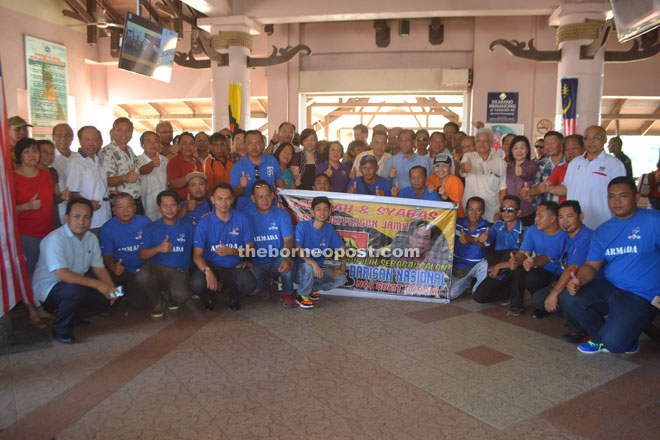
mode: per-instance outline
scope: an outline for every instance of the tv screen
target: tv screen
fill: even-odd
[[[155,23],[129,12],[126,18],[119,61],[119,68],[125,70],[148,76],[155,79],[166,82],[170,82],[178,34]]]
[[[622,42],[628,41],[660,25],[660,0],[611,0],[613,16],[616,26],[619,41]]]

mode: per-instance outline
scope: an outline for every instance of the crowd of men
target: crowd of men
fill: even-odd
[[[195,297],[211,310],[219,293],[228,294],[230,309],[239,309],[246,295],[267,296],[276,281],[284,307],[312,308],[322,292],[345,284],[347,258],[324,268],[323,250],[346,248],[343,241],[328,221],[333,209],[328,197],[336,171],[331,167],[315,176],[313,190],[323,192],[312,199],[311,220],[294,223],[290,214],[277,205],[277,191],[287,185],[279,154],[287,146],[302,154],[301,175],[306,153],[297,146],[295,125],[285,121],[268,142],[258,130],[193,134],[185,132],[174,138],[171,124],[164,122],[139,137],[144,153],[137,157],[128,145],[134,130],[129,118],[116,119],[105,147],[101,131],[91,125],[78,129],[79,150],[72,152],[73,129],[65,123],[54,126],[52,136],[56,152],[53,165],[59,176],[59,189],[72,195],[59,205],[63,225],[43,238],[32,282],[36,303],[56,315],[52,335],[62,343],[73,343],[73,328],[86,324],[85,317],[105,311],[122,295],[133,308],[148,308],[155,319]],[[457,124],[449,122],[441,133],[375,126],[369,147],[348,160],[344,192],[435,201],[457,209],[450,299],[467,292],[478,302],[506,302],[509,317],[524,314],[524,291],[532,293],[533,317],[539,319],[551,313],[562,313],[568,329],[564,339],[578,344],[580,352],[636,352],[640,333],[658,315],[660,304],[660,212],[637,208],[637,190],[618,137],[610,141],[611,156],[603,150],[608,139],[602,126],[589,126],[583,135],[563,137],[559,132],[549,132],[533,151],[525,136],[505,136],[498,150],[491,130],[480,127],[472,137],[460,131]],[[15,116],[11,125],[12,147],[27,134],[27,122]],[[368,128],[359,124],[354,131],[355,142],[368,143]],[[328,155],[320,146],[312,157]]]

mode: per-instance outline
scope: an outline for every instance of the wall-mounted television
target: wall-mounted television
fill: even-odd
[[[660,25],[660,0],[610,0],[612,7],[613,16],[616,26],[619,43],[628,41]]]
[[[119,61],[119,68],[125,70],[148,76],[161,81],[169,82],[171,77],[174,57],[176,49],[178,34],[172,31],[133,13],[129,12],[126,18]]]

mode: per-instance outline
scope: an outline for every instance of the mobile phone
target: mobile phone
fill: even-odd
[[[114,292],[111,292],[110,297],[112,298],[116,298],[120,297],[124,295],[123,288],[123,286],[118,286]]]

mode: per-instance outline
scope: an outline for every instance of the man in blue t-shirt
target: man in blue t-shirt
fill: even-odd
[[[186,175],[186,181],[188,193],[187,200],[181,202],[179,207],[178,218],[186,219],[196,226],[203,215],[211,211],[213,207],[208,195],[207,176],[201,172],[195,171]]]
[[[512,273],[517,267],[514,255],[519,250],[523,237],[524,227],[519,219],[520,211],[520,199],[513,195],[505,195],[502,200],[499,210],[502,220],[497,222],[490,227],[487,240],[484,245],[491,247],[494,242],[494,247],[489,258],[491,266],[488,270],[489,275],[473,292],[472,299],[479,303],[487,303],[507,300],[510,296]]]
[[[245,135],[245,141],[247,150],[247,154],[233,166],[230,175],[230,183],[233,189],[234,195],[238,197],[237,206],[237,210],[242,211],[249,207],[254,207],[254,203],[251,198],[251,192],[252,186],[256,180],[263,179],[273,186],[284,188],[285,186],[281,169],[278,160],[271,156],[263,153],[265,145],[263,135],[257,130],[248,130]]]
[[[565,231],[561,230],[558,223],[558,205],[554,202],[542,202],[536,211],[535,224],[526,229],[520,251],[514,255],[517,267],[512,275],[511,303],[507,315],[515,317],[519,316],[524,312],[523,301],[525,288],[532,294],[555,281],[561,273],[560,259],[566,248],[566,243],[568,236]]]
[[[634,180],[624,175],[611,180],[608,185],[608,205],[614,217],[602,224],[594,231],[585,264],[581,266],[577,273],[573,273],[565,291],[560,296],[560,303],[563,309],[583,326],[591,340],[578,345],[578,350],[584,353],[596,353],[602,351],[634,353],[639,350],[639,335],[658,316],[660,304],[660,215],[657,211],[637,208],[638,197]],[[604,264],[604,279],[597,279],[597,275]]]
[[[280,278],[282,282],[282,303],[285,308],[293,308],[296,304],[293,292],[294,277],[296,273],[295,266],[293,265],[292,250],[294,246],[294,234],[291,216],[281,208],[273,206],[273,199],[275,195],[270,185],[265,180],[257,180],[254,184],[252,190],[252,198],[255,204],[255,208],[245,213],[251,223],[254,236],[255,255],[252,259],[252,272],[257,281],[257,287],[255,292],[258,296],[267,297],[272,280]]]
[[[360,161],[360,171],[362,175],[353,179],[349,184],[347,188],[347,192],[353,194],[358,194],[382,196],[391,196],[392,185],[388,180],[378,175],[378,161],[374,155],[364,155]]]
[[[559,206],[558,219],[560,228],[568,234],[568,238],[564,250],[561,255],[559,268],[561,275],[556,282],[534,292],[532,299],[535,309],[532,316],[537,319],[543,318],[551,312],[558,311],[558,297],[565,289],[568,282],[571,278],[570,274],[575,272],[585,263],[593,231],[583,224],[584,214],[581,210],[579,202],[572,200],[566,200]],[[571,342],[585,338],[584,330],[573,320],[568,318],[568,332],[562,339]]]
[[[491,224],[482,218],[485,208],[485,201],[481,198],[476,196],[469,199],[466,206],[466,218],[456,220],[456,238],[454,244],[454,255],[450,293],[450,299],[458,298],[468,288],[472,292],[477,289],[483,280],[487,277],[488,269],[486,258],[488,250],[486,244]],[[472,287],[473,280],[475,281]]]
[[[314,308],[313,301],[318,300],[320,296],[317,292],[329,290],[339,287],[346,283],[347,279],[345,275],[346,263],[345,245],[342,239],[327,221],[331,212],[331,205],[328,197],[320,196],[312,199],[312,220],[304,221],[297,224],[295,234],[295,242],[298,255],[298,293],[295,300],[301,308]],[[329,250],[335,250],[340,248],[343,250],[340,266],[336,268],[323,267],[325,253]]]
[[[152,306],[151,317],[158,318],[163,316],[166,304],[169,310],[177,310],[181,304],[188,300],[191,296],[189,285],[190,278],[189,273],[193,236],[195,228],[190,222],[177,218],[178,208],[180,200],[178,194],[172,190],[165,190],[158,194],[156,201],[163,217],[149,224],[143,231],[139,252],[140,259],[148,261],[137,274],[137,281],[149,297]],[[161,292],[166,292],[165,298]]]
[[[241,306],[239,301],[243,297],[253,292],[256,287],[256,280],[250,271],[251,265],[246,259],[254,245],[252,229],[248,218],[240,212],[231,208],[234,198],[232,187],[223,181],[215,186],[212,195],[214,210],[201,218],[196,228],[194,238],[193,261],[197,269],[192,275],[191,290],[202,298],[206,309],[211,311],[214,307],[214,292],[218,291],[221,285],[225,287],[229,294],[229,307],[233,310],[239,310]]]
[[[114,197],[112,204],[112,210],[115,215],[101,227],[99,240],[104,263],[116,284],[123,284],[125,297],[129,305],[136,309],[141,309],[147,306],[147,296],[136,280],[136,275],[145,262],[139,258],[138,252],[144,230],[152,221],[147,217],[136,213],[136,202],[130,194],[121,192]]]
[[[414,199],[433,201],[441,201],[439,194],[434,191],[429,191],[426,184],[427,180],[427,173],[426,168],[419,166],[413,166],[409,172],[409,177],[410,185],[400,190],[399,191],[398,181],[392,189],[392,196],[396,197]]]

